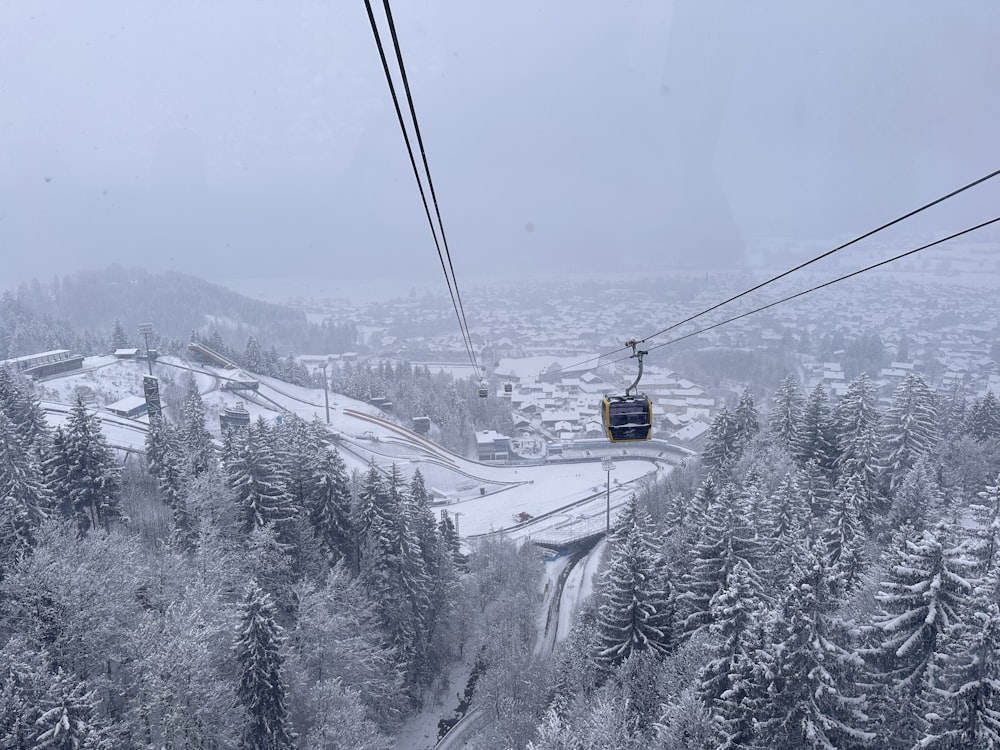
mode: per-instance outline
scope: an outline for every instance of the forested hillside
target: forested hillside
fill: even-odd
[[[594,596],[567,639],[546,662],[534,655],[542,565],[534,549],[491,536],[462,553],[450,515],[433,516],[420,472],[405,480],[397,468],[348,474],[321,426],[294,419],[227,433],[221,452],[213,448],[193,380],[177,424],[153,423],[144,462],[119,464],[90,412],[78,403],[64,429],[48,430],[28,382],[0,369],[0,747],[21,749],[49,747],[388,748],[402,721],[436,690],[450,661],[475,654],[478,678],[472,703],[485,708],[473,746],[551,750],[575,748],[987,748],[998,746],[1000,683],[1000,402],[991,394],[972,400],[936,392],[914,373],[903,378],[885,409],[866,374],[834,405],[821,386],[804,393],[789,375],[762,415],[749,392],[715,417],[706,451],[633,497],[617,520]]]
[[[94,415],[78,402],[65,429],[47,430],[29,383],[0,368],[0,748],[149,747],[388,748],[391,734],[449,662],[464,653],[480,654],[483,665],[533,624],[535,595],[521,595],[540,570],[536,556],[497,539],[462,555],[451,517],[434,515],[419,471],[406,481],[396,469],[349,475],[322,427],[293,418],[276,427],[262,422],[228,436],[218,457],[204,426],[204,405],[192,380],[181,419],[176,425],[154,422],[147,446],[147,464],[121,463],[104,440]]]
[[[358,340],[354,325],[329,322],[320,325],[310,323],[302,311],[245,297],[216,284],[176,272],[157,273],[114,266],[101,271],[81,271],[44,283],[36,280],[3,297],[5,312],[0,338],[0,358],[34,352],[43,341],[82,350],[88,354],[104,353],[110,345],[117,321],[126,336],[120,343],[136,346],[138,324],[152,322],[160,337],[185,342],[193,331],[218,332],[232,346],[241,348],[251,335],[269,346],[281,341],[283,353],[308,351],[339,352],[352,348]],[[73,320],[72,329],[63,321]]]
[[[990,394],[971,403],[933,392],[918,375],[907,376],[895,390],[890,408],[879,410],[872,382],[862,373],[835,407],[821,386],[804,395],[792,377],[785,379],[764,419],[747,391],[736,407],[718,413],[702,460],[681,468],[634,499],[621,517],[596,594],[539,692],[546,697],[528,710],[541,719],[520,741],[534,750],[579,748],[787,748],[994,748],[1000,746],[1000,627],[998,559],[1000,520],[1000,403]]]

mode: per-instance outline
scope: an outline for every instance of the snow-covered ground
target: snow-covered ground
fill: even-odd
[[[330,430],[339,433],[340,451],[350,469],[364,471],[372,462],[384,469],[395,463],[406,478],[419,468],[428,486],[447,496],[446,510],[456,515],[461,535],[467,537],[503,530],[515,539],[600,525],[604,516],[606,476],[599,461],[528,466],[497,466],[481,464],[456,454],[392,422],[377,407],[330,392]],[[104,432],[112,446],[132,451],[144,449],[146,418],[128,419],[112,415],[99,408],[128,395],[141,395],[146,363],[103,357],[86,358],[83,369],[41,382],[38,389],[51,424],[64,424],[68,408],[81,390],[97,402]],[[190,363],[178,357],[164,357],[154,365],[154,375],[177,382],[187,369],[193,372],[206,406],[209,430],[219,433],[218,413],[241,402],[253,418],[272,420],[292,412],[307,420],[325,421],[324,391],[298,386],[259,376],[260,392],[234,393],[220,388],[233,371]],[[616,461],[612,481],[612,509],[622,504],[641,478],[657,471],[669,471],[670,466],[651,458],[629,458]],[[518,522],[513,515],[524,512],[534,517],[526,523]]]

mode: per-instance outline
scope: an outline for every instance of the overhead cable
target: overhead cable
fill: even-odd
[[[638,343],[644,343],[694,320],[721,307],[775,282],[789,275],[851,246],[968,190],[1000,175],[1000,169],[997,169],[944,195],[832,249],[810,259],[733,296],[639,340]],[[559,369],[573,369],[614,355],[629,348],[624,346]]]
[[[458,320],[465,347],[477,378],[481,380],[481,375],[457,286],[450,254],[447,249],[443,226],[440,220],[440,213],[433,187],[406,75],[388,1],[384,0],[385,7],[412,119],[438,220],[438,228],[434,224],[424,187],[389,66],[370,0],[365,0],[366,9],[399,124],[415,178],[417,182],[426,217],[429,224],[442,271],[445,277],[452,305]],[[440,227],[441,238],[445,243],[445,252],[442,251],[442,243],[437,236]],[[446,264],[445,257],[446,253],[448,259]]]
[[[693,337],[782,304],[843,281],[852,278],[913,255],[919,252],[952,240],[996,223],[1000,221],[1000,216],[992,219],[881,261],[850,273],[754,309],[686,334],[650,347],[647,352]],[[630,359],[632,355],[611,361],[606,364],[615,364]]]

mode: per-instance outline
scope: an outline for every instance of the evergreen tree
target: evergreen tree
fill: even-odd
[[[30,750],[40,750],[51,748],[58,750],[77,750],[102,747],[104,734],[101,727],[95,723],[95,693],[87,691],[84,683],[77,681],[60,669],[43,699],[40,714],[35,722],[36,731]]]
[[[862,499],[862,491],[859,485],[860,481],[856,476],[852,476],[834,498],[832,511],[823,537],[829,554],[828,565],[836,571],[844,590],[850,590],[857,584],[865,566],[864,537],[858,506]]]
[[[595,654],[597,662],[607,669],[618,665],[634,653],[648,650],[658,654],[666,654],[673,650],[676,638],[666,620],[672,612],[672,598],[660,555],[655,548],[648,518],[633,494],[618,520],[618,526],[610,542],[609,555],[610,563],[599,584],[598,635]]]
[[[257,340],[254,336],[249,336],[244,352],[242,362],[242,366],[252,373],[265,374],[265,357]]]
[[[307,500],[310,521],[322,548],[332,562],[341,559],[347,561],[352,568],[357,569],[357,550],[351,518],[351,494],[345,464],[337,450],[323,450],[314,471],[311,493]]]
[[[874,643],[863,651],[871,673],[884,690],[883,705],[886,714],[909,709],[898,721],[885,720],[887,735],[892,734],[892,747],[910,748],[917,740],[922,728],[914,718],[937,686],[938,674],[936,667],[944,653],[943,640],[948,629],[961,620],[974,584],[967,576],[974,564],[962,556],[962,549],[951,546],[948,533],[942,526],[932,531],[925,531],[915,542],[905,538],[905,545],[898,553],[875,597],[881,608],[869,630]]]
[[[835,476],[835,466],[838,455],[836,428],[831,412],[826,391],[820,382],[811,392],[803,410],[803,414],[792,450],[793,455],[800,465],[804,466],[810,461],[815,461],[831,479]]]
[[[702,455],[702,462],[709,470],[718,471],[738,456],[739,450],[738,441],[733,415],[727,407],[723,407],[717,412],[711,424]]]
[[[44,447],[50,431],[43,410],[33,391],[32,384],[27,378],[5,366],[0,366],[0,409],[14,425],[19,445],[25,453],[33,450],[38,451]]]
[[[944,666],[943,684],[947,686],[936,691],[946,705],[929,715],[929,729],[917,746],[929,750],[965,750],[970,747],[979,750],[1000,750],[1000,611],[996,603],[991,603],[984,611],[972,612],[968,622],[956,627],[953,639],[954,646]]]
[[[790,453],[794,452],[804,409],[804,398],[799,386],[798,382],[793,374],[789,373],[782,382],[779,388],[773,396],[773,407],[769,415],[769,428],[779,441]]]
[[[1000,474],[998,474],[994,484],[986,486],[984,491],[978,493],[981,503],[972,505],[971,509],[978,525],[977,531],[980,541],[978,553],[983,568],[987,573],[992,571],[997,562],[998,552],[1000,552]]]
[[[691,553],[691,572],[683,581],[683,592],[678,597],[685,614],[683,624],[685,632],[694,634],[712,623],[712,602],[725,588],[728,577],[738,563],[743,564],[757,591],[762,591],[758,572],[763,562],[764,548],[755,530],[748,523],[749,511],[744,505],[744,498],[730,484],[723,491],[717,504],[709,508],[705,524]]]
[[[240,628],[235,644],[236,656],[239,667],[238,700],[245,710],[246,716],[240,747],[249,750],[286,750],[294,747],[294,735],[289,724],[286,703],[286,686],[282,675],[284,659],[282,647],[285,640],[282,629],[275,619],[275,607],[270,597],[251,579],[240,612]]]
[[[727,576],[725,586],[711,601],[712,624],[709,629],[710,633],[718,641],[712,659],[703,666],[699,672],[698,693],[710,709],[734,686],[732,678],[737,672],[737,662],[748,657],[748,635],[755,620],[761,617],[763,608],[755,575],[742,560],[738,560]]]
[[[745,388],[742,393],[737,406],[732,416],[732,428],[734,435],[734,440],[737,454],[741,454],[758,434],[760,430],[759,416],[754,401],[753,395],[749,388]]]
[[[130,340],[124,328],[120,319],[116,318],[114,322],[112,333],[110,339],[110,349],[113,351],[130,347]]]
[[[216,455],[212,437],[205,424],[206,415],[203,401],[193,374],[188,373],[182,416],[182,443],[187,462],[194,476],[216,466]]]
[[[864,713],[865,696],[851,696],[847,690],[865,663],[850,650],[849,632],[844,624],[831,615],[835,600],[828,586],[830,576],[824,562],[827,552],[820,543],[805,555],[784,605],[784,618],[780,623],[774,648],[773,676],[769,690],[770,704],[761,717],[758,730],[771,748],[821,748],[828,750],[846,746],[866,744],[876,737],[865,729],[870,718]]]
[[[273,523],[282,539],[287,540],[291,522],[297,515],[297,510],[293,505],[286,489],[287,475],[279,464],[265,434],[255,427],[233,434],[230,452],[225,456],[225,470],[228,484],[240,510],[242,531],[246,533]]]
[[[456,570],[461,571],[467,570],[467,560],[465,556],[461,551],[461,541],[456,528],[446,510],[441,510],[440,519],[438,526],[440,536],[445,549],[449,552],[453,563]]]
[[[929,457],[925,455],[920,457],[907,472],[902,482],[898,485],[892,505],[889,523],[896,529],[906,525],[920,530],[926,527],[943,503],[943,496],[934,470]]]
[[[824,518],[828,513],[833,493],[827,474],[815,459],[811,459],[795,472],[795,483],[798,490],[802,495],[804,503],[809,510],[811,519],[809,526],[815,528],[815,520]]]
[[[983,442],[992,439],[1000,438],[1000,402],[992,391],[988,391],[985,395],[974,402],[966,418],[965,429],[968,435],[978,441]]]
[[[847,392],[837,407],[835,414],[835,429],[837,444],[840,450],[836,463],[836,468],[841,476],[850,473],[859,473],[859,467],[864,465],[874,457],[871,453],[870,443],[877,434],[881,420],[881,415],[877,407],[877,392],[867,373],[863,373],[849,384]]]
[[[883,451],[888,494],[893,495],[917,460],[931,450],[937,438],[935,395],[920,375],[909,372],[895,389],[892,405],[883,421]]]
[[[26,454],[18,448],[15,427],[0,410],[0,581],[6,568],[23,555],[34,545],[34,531],[46,516],[51,502],[51,495],[45,486],[40,474],[40,469],[32,456]]]
[[[79,397],[71,410],[66,432],[58,431],[47,466],[46,481],[64,515],[75,519],[81,532],[94,528],[108,530],[113,523],[121,518],[119,472],[113,455],[101,431],[97,417],[89,412]]]

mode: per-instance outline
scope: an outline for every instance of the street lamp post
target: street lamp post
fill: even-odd
[[[330,425],[329,398],[329,393],[328,389],[329,381],[328,381],[326,368],[330,363],[329,357],[326,362],[323,363],[319,366],[323,373],[325,409],[326,417],[326,423]]]
[[[148,365],[149,375],[152,376],[152,361],[150,357],[149,342],[149,337],[153,332],[153,325],[149,323],[144,324],[139,324],[138,333],[144,337],[147,363]]]
[[[602,461],[601,465],[603,470],[607,471],[607,492],[606,515],[606,533],[610,535],[610,473],[614,468],[614,461],[609,457],[605,457]]]

